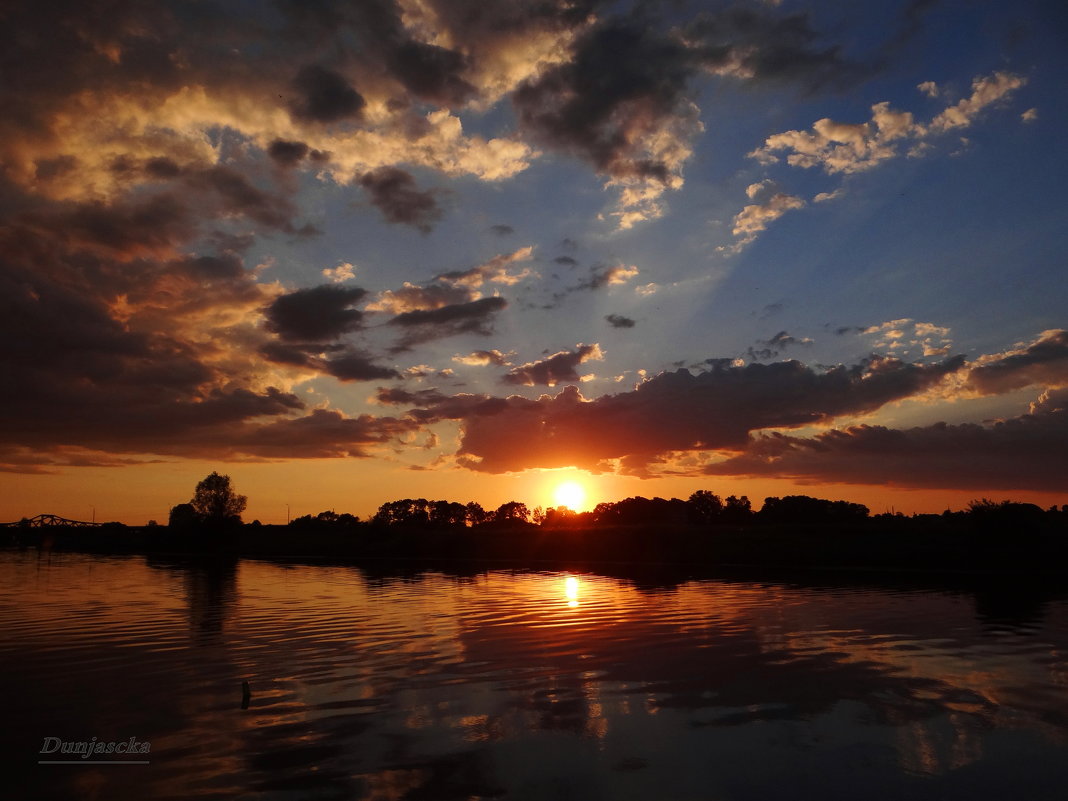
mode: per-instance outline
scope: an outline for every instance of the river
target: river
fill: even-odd
[[[392,576],[385,570],[243,561],[198,561],[9,550],[0,552],[0,684],[5,690],[0,748],[6,797],[22,799],[458,799],[851,799],[1063,799],[1068,780],[1068,600],[1017,586],[1001,594],[831,575],[800,581],[708,578],[652,583],[583,572],[489,570]],[[77,743],[89,743],[94,753],[77,753]]]

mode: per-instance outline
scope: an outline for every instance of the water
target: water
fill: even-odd
[[[1051,597],[1003,599],[966,592],[704,580],[652,588],[593,574],[494,571],[464,578],[431,573],[405,579],[373,577],[351,567],[283,566],[252,561],[207,565],[85,555],[0,551],[0,684],[5,690],[0,743],[5,797],[24,799],[472,799],[1063,799],[1068,775],[1068,602]],[[148,742],[147,764],[88,764],[74,754],[39,754],[47,736],[65,741]],[[242,710],[241,680],[251,683],[249,707]],[[75,760],[76,765],[39,765],[57,757]]]

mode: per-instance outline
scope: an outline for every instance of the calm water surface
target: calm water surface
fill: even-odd
[[[5,797],[24,799],[350,798],[355,799],[1064,799],[1068,788],[1068,602],[1047,598],[1015,608],[970,593],[800,586],[708,580],[655,588],[590,574],[489,572],[466,579],[431,573],[408,579],[375,578],[350,567],[281,566],[252,561],[209,565],[118,557],[0,551],[0,684],[5,692],[0,742]],[[39,765],[41,747],[46,739],[150,742],[149,764]],[[242,709],[241,680],[252,686],[248,709]]]

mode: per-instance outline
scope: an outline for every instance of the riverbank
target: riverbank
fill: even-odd
[[[1068,536],[1057,530],[978,530],[966,527],[827,527],[770,525],[741,527],[645,526],[551,529],[528,526],[442,530],[377,528],[373,527],[301,529],[288,526],[245,526],[225,532],[195,531],[176,532],[164,527],[126,527],[7,529],[7,546],[103,553],[214,554],[302,563],[328,561],[404,560],[427,563],[465,561],[538,567],[596,566],[617,563],[690,567],[703,566],[870,571],[955,571],[1064,573],[1068,578]]]

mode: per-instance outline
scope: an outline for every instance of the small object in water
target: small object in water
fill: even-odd
[[[248,709],[250,701],[251,695],[249,682],[246,680],[242,680],[242,700],[241,709]]]

